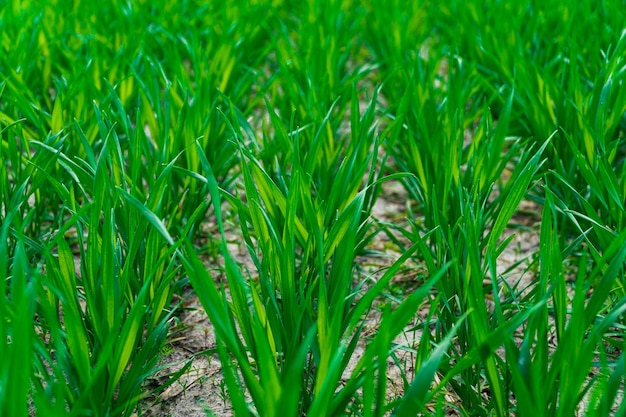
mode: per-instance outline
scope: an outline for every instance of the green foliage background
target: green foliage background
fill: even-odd
[[[430,1],[378,0],[104,1],[0,1],[0,358],[0,415],[141,416],[146,382],[156,370],[181,295],[191,284],[214,326],[229,399],[236,415],[439,415],[554,416],[623,414],[626,225],[626,4],[622,1]],[[521,201],[535,202],[540,245],[530,257],[524,280],[513,281],[497,267],[521,216]],[[388,223],[371,214],[387,181],[399,181],[405,189],[407,212],[401,221]],[[380,257],[371,244],[380,234],[388,237],[398,257],[372,278],[360,273],[361,256]],[[257,270],[245,271],[227,251],[225,225],[235,224]],[[412,352],[414,373],[402,372],[402,393],[389,396],[387,374],[400,349]],[[364,320],[373,309],[381,309],[380,325],[357,356]],[[229,288],[220,287],[201,261],[218,259]],[[396,336],[410,330],[422,334],[416,346],[398,346]],[[416,275],[414,285],[392,293],[395,276]],[[210,236],[201,225],[216,224]]]

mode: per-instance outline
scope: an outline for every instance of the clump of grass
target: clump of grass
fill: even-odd
[[[366,390],[362,406],[366,412],[383,413],[392,409],[386,402],[386,362],[393,338],[401,332],[442,274],[437,274],[393,311],[386,311],[377,337],[369,344],[354,370],[347,367],[360,339],[364,316],[372,307],[372,302],[416,248],[409,251],[384,274],[376,285],[363,294],[354,286],[356,251],[367,223],[362,214],[368,185],[362,191],[340,194],[335,191],[330,195],[340,201],[335,205],[327,205],[323,194],[316,195],[308,191],[315,187],[300,161],[296,136],[290,167],[289,179],[284,191],[273,181],[260,164],[245,148],[241,148],[243,156],[250,163],[242,166],[247,205],[234,196],[225,195],[236,208],[241,221],[242,233],[258,272],[258,280],[245,276],[230,255],[223,239],[222,248],[232,303],[228,302],[223,289],[219,291],[190,246],[187,267],[191,281],[216,329],[221,359],[235,413],[243,415],[251,412],[266,415],[288,414],[327,415],[339,414],[354,401],[359,389]],[[435,367],[453,336],[451,332],[437,352],[426,361],[420,387],[433,379]],[[219,191],[209,166],[207,182],[212,185],[212,201],[219,201]],[[413,399],[400,403],[399,409],[424,406],[423,401]],[[340,377],[347,372],[351,375],[348,383],[340,389]],[[342,178],[342,168],[349,165],[351,155],[346,155],[337,178]],[[243,397],[248,391],[253,403],[247,406]],[[329,222],[327,212],[336,213]],[[221,226],[220,210],[215,213]],[[347,172],[346,177],[352,177],[355,172]],[[237,379],[240,371],[243,381]]]

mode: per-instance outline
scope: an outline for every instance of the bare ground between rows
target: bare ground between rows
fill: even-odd
[[[233,412],[228,399],[219,359],[214,351],[216,343],[211,324],[194,293],[190,290],[182,312],[178,316],[179,323],[171,334],[161,363],[162,367],[151,380],[151,385],[156,388],[168,380],[168,376],[188,367],[178,379],[162,392],[150,394],[142,403],[141,416],[150,417],[177,417],[232,416]],[[527,267],[539,246],[538,223],[540,207],[530,202],[523,202],[515,222],[523,227],[509,228],[504,235],[515,234],[514,238],[498,259],[498,274],[502,274],[510,287],[525,288],[533,278]],[[406,222],[406,195],[399,184],[387,183],[372,212],[372,217],[379,221],[399,224]],[[401,254],[384,233],[378,233],[369,248],[375,255],[358,257],[360,279],[367,276],[376,277],[381,269],[392,264]],[[414,357],[405,351],[398,350],[398,362],[389,359],[388,388],[388,398],[394,398],[403,394],[402,372],[410,377],[414,371]],[[347,379],[357,363],[370,337],[376,333],[381,313],[374,307],[366,319],[363,336],[343,377]],[[229,250],[246,271],[255,271],[254,266],[234,227],[228,232]],[[419,284],[416,271],[424,266],[408,264],[395,278],[393,285],[406,293]],[[395,343],[413,348],[418,344],[421,333],[413,329],[416,323],[411,323],[403,334],[396,339]],[[206,267],[215,272],[216,279],[224,279],[220,275],[221,267],[212,259],[205,259]],[[443,394],[449,404],[460,403],[452,392]],[[424,305],[416,320],[426,317],[428,306]],[[456,415],[451,408],[449,415]]]

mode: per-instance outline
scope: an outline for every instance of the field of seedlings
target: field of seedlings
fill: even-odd
[[[6,0],[0,2],[0,417],[19,417],[384,416],[517,416],[521,417],[624,416],[626,285],[626,2],[622,0],[242,0],[220,1],[166,0]]]

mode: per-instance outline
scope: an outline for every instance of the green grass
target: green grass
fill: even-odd
[[[445,415],[453,411],[462,416],[603,416],[624,414],[626,275],[626,10],[624,1],[459,1],[245,0],[229,2],[154,1],[0,2],[0,346],[0,414],[14,416],[143,416],[142,401],[152,395],[147,382],[156,371],[185,292],[192,288],[212,322],[228,400],[236,416]],[[516,229],[538,235],[539,243],[516,268],[503,271]],[[393,222],[375,216],[390,182],[401,183],[403,210]],[[234,223],[235,237],[249,253],[253,268],[241,266],[228,249]],[[204,264],[215,261],[226,278],[222,285]],[[364,266],[385,261],[387,266],[373,272]],[[533,215],[521,211],[522,202],[532,202]],[[396,367],[401,371],[394,390],[390,379]],[[373,332],[365,330],[374,316],[378,324]],[[410,333],[418,336],[416,343],[403,343]]]

